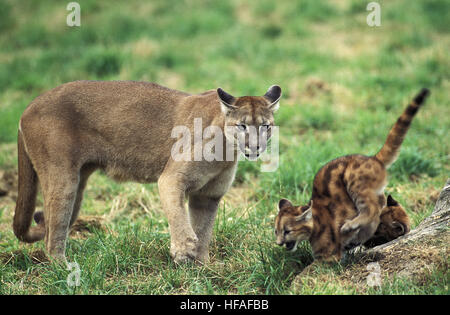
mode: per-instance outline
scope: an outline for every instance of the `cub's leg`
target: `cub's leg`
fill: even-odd
[[[365,190],[351,194],[353,201],[359,212],[358,216],[353,219],[348,221],[341,227],[344,249],[349,249],[363,243],[373,236],[379,224],[381,209],[379,201],[379,197],[373,189],[366,189]],[[351,234],[351,238],[347,236]]]
[[[188,179],[182,174],[175,172],[164,171],[158,181],[159,192],[163,210],[168,220],[171,239],[171,243],[170,252],[175,262],[179,263],[188,260],[195,260],[197,256],[197,247],[198,239],[190,224],[187,212],[184,205],[185,195]]]
[[[41,181],[44,200],[44,213],[46,233],[45,241],[48,254],[53,258],[66,263],[65,255],[66,241],[68,234],[79,183],[79,173],[71,171],[70,168],[63,168],[59,167],[49,169],[45,174]]]
[[[197,250],[197,259],[202,262],[205,263],[209,262],[209,245],[211,238],[212,232],[220,198],[191,194],[189,197],[189,213],[192,226],[198,239]]]

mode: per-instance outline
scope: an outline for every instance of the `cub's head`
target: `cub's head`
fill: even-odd
[[[406,234],[410,231],[410,221],[408,216],[406,212],[402,206],[390,195],[389,195],[387,199],[387,204],[382,210],[380,217],[380,223],[373,237],[367,241],[364,245],[367,247],[374,247],[388,242],[396,238]]]
[[[295,251],[299,242],[304,240],[308,240],[312,232],[313,227],[312,210],[312,200],[310,205],[304,206],[294,206],[288,199],[281,199],[278,205],[279,211],[275,221],[275,227],[276,243],[281,246],[285,245],[287,250],[291,251]]]
[[[267,142],[272,134],[272,128],[274,124],[274,119],[273,114],[279,107],[279,103],[281,96],[281,88],[276,85],[272,85],[263,96],[254,96],[234,97],[220,88],[216,89],[221,106],[221,110],[225,115],[225,135],[228,140],[238,144],[240,151],[248,158],[255,159],[267,148]]]

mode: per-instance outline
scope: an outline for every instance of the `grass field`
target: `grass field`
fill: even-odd
[[[309,201],[313,176],[324,163],[339,156],[352,153],[375,154],[381,147],[390,128],[411,98],[424,86],[432,91],[431,97],[415,119],[403,145],[400,157],[390,170],[390,181],[387,189],[407,210],[415,226],[431,213],[438,194],[449,176],[450,78],[449,2],[445,0],[381,1],[381,27],[369,27],[366,22],[368,1],[265,0],[199,1],[160,0],[115,2],[79,0],[81,8],[81,27],[66,26],[66,2],[45,0],[20,1],[0,0],[0,189],[5,188],[6,196],[0,197],[0,294],[343,294],[449,294],[448,256],[443,258],[444,264],[421,274],[420,279],[386,278],[381,287],[368,287],[348,280],[345,265],[325,266],[300,286],[291,286],[294,279],[312,260],[309,244],[304,244],[293,254],[275,245],[273,223],[279,197],[289,198],[299,204]],[[18,242],[11,229],[17,185],[16,179],[17,159],[15,143],[20,115],[33,98],[60,84],[80,79],[152,81],[176,89],[197,93],[220,86],[236,95],[262,95],[271,84],[279,84],[283,89],[283,100],[275,118],[280,130],[280,165],[276,172],[262,174],[259,163],[241,161],[234,185],[221,203],[211,245],[211,263],[205,266],[189,265],[176,266],[170,259],[168,223],[161,211],[155,184],[115,183],[101,173],[94,173],[88,184],[81,213],[89,229],[80,228],[68,242],[67,259],[80,265],[82,285],[70,288],[65,281],[70,271],[50,263],[39,263],[44,242],[27,245]],[[40,195],[37,209],[43,209]]]

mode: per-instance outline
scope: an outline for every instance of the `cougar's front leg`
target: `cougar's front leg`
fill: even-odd
[[[209,262],[209,245],[211,238],[212,232],[220,198],[214,198],[207,196],[191,194],[189,197],[189,212],[192,226],[198,238],[197,251],[197,259],[202,262],[205,263]]]
[[[198,249],[197,259],[202,262],[209,262],[209,244],[211,239],[214,223],[218,208],[219,203],[221,199],[229,189],[233,181],[235,172],[237,167],[237,163],[229,165],[219,174],[201,188],[201,189],[189,194],[189,212],[192,226],[199,240],[197,249]]]
[[[168,219],[171,241],[170,253],[175,262],[179,263],[188,260],[195,260],[197,256],[197,247],[198,239],[190,224],[186,209],[184,205],[186,185],[185,179],[183,175],[175,174],[162,174],[158,181],[158,186],[163,210]]]

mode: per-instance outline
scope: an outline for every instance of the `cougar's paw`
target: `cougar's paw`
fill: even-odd
[[[195,261],[197,258],[197,244],[198,240],[197,237],[189,237],[181,244],[172,244],[170,252],[173,259],[174,259],[175,263],[179,264],[191,261]]]
[[[199,251],[196,257],[196,261],[201,264],[206,264],[210,262],[209,256],[209,252],[208,251],[204,252],[201,252]]]
[[[193,253],[181,253],[179,252],[172,256],[176,264],[184,264],[190,262],[194,262],[196,261],[195,254]]]
[[[48,257],[51,262],[64,267],[68,266],[68,262],[66,257],[65,254],[59,251],[48,252]]]

